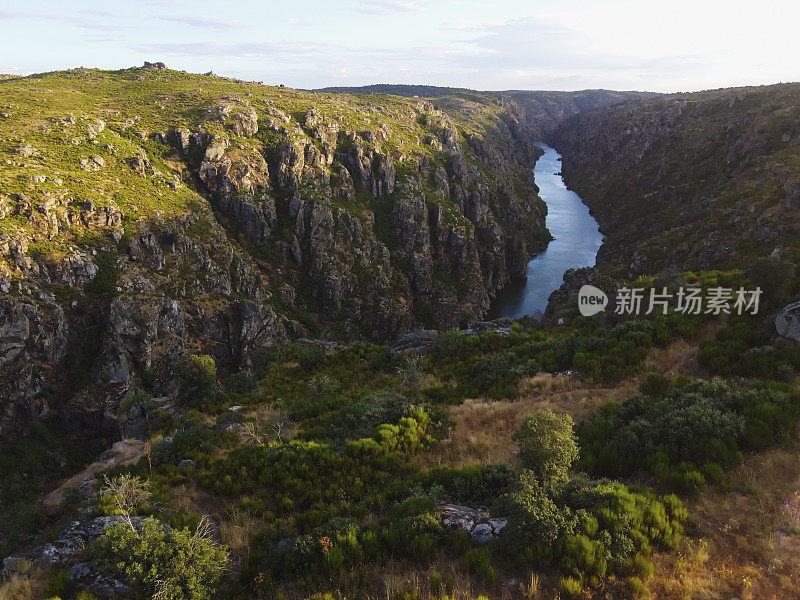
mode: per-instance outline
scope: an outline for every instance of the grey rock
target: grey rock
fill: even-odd
[[[184,459],[179,462],[178,467],[181,470],[191,469],[195,467],[195,461],[194,461],[190,459]]]
[[[89,563],[82,562],[74,565],[69,572],[70,579],[76,586],[102,598],[133,597],[133,590],[125,584],[117,580],[102,574],[95,570]]]
[[[408,351],[412,351],[419,354],[423,354],[431,351],[438,344],[439,333],[435,330],[419,330],[402,334],[389,346],[389,350],[392,355],[396,355]]]
[[[490,518],[483,510],[452,504],[440,503],[437,508],[442,516],[443,524],[447,527],[460,530],[469,533],[474,542],[480,544],[488,543],[498,536],[507,524],[507,519],[499,517]]]
[[[779,312],[775,320],[775,325],[778,333],[781,337],[800,342],[800,302],[796,302],[788,305]]]
[[[489,321],[478,321],[470,322],[464,331],[464,335],[468,336],[483,335],[489,332],[494,332],[504,336],[508,335],[511,331],[513,321],[506,318],[502,318]]]

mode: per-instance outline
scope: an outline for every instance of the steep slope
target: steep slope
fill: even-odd
[[[474,94],[447,100],[445,111],[426,100],[310,93],[149,67],[112,72],[81,69],[6,80],[0,83],[0,152],[5,163],[0,174],[0,351],[3,432],[28,414],[47,411],[47,397],[69,398],[89,384],[119,393],[144,380],[162,392],[169,387],[171,366],[188,351],[210,352],[222,366],[247,367],[254,350],[286,338],[326,333],[384,340],[419,325],[447,328],[482,316],[492,296],[548,242],[544,203],[538,198],[530,169],[537,153],[518,105],[505,99]]]
[[[751,258],[772,253],[777,247],[787,258],[798,258],[800,223],[800,84],[719,90],[636,101],[574,116],[553,133],[550,139],[562,153],[564,179],[587,201],[607,238],[598,260],[600,265],[613,266],[628,274],[735,266]]]

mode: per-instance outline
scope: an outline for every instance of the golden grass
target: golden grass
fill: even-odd
[[[33,584],[27,577],[12,574],[11,578],[0,586],[0,600],[34,600],[35,596],[35,592]]]
[[[691,516],[688,534],[678,553],[658,556],[655,578],[649,585],[655,599],[691,598],[725,598],[736,597],[742,600],[781,600],[799,597],[797,578],[800,573],[800,536],[797,531],[788,533],[780,531],[782,503],[800,489],[800,450],[775,449],[751,456],[729,474],[732,491],[728,492],[709,486],[699,499],[687,503]]]
[[[48,572],[38,567],[28,564],[22,565],[21,571],[10,574],[4,581],[0,579],[0,600],[37,600],[42,598],[43,590],[48,576]]]
[[[567,377],[555,377],[549,374],[539,374],[521,381],[519,399],[512,401],[493,401],[482,399],[468,399],[460,405],[447,407],[446,412],[454,424],[449,436],[438,448],[425,457],[427,464],[458,467],[470,464],[498,462],[513,462],[517,447],[510,437],[526,415],[546,407],[556,412],[569,414],[579,423],[595,413],[604,402],[628,395],[628,388],[606,388]]]

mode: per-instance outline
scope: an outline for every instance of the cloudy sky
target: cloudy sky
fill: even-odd
[[[486,89],[574,89],[597,88],[680,91],[800,80],[800,36],[796,32],[800,11],[796,0],[771,0],[766,3],[735,0],[547,0],[119,0],[101,3],[84,0],[0,0],[0,73],[32,73],[79,66],[113,68],[139,65],[145,60],[166,62],[169,67],[300,87],[381,83],[417,83]]]

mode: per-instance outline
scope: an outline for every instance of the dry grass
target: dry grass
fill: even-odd
[[[746,458],[744,463],[729,475],[733,490],[728,492],[709,487],[700,499],[687,503],[691,516],[691,523],[688,532],[691,537],[685,541],[678,553],[659,557],[654,580],[650,586],[654,598],[740,598],[744,600],[781,600],[798,597],[797,579],[800,574],[800,536],[798,530],[787,532],[781,531],[782,505],[800,489],[800,454],[798,450],[777,449]]]
[[[17,572],[10,574],[6,580],[0,580],[0,600],[35,600],[42,598],[43,590],[48,576],[48,572],[40,568],[27,564],[22,566],[21,572]]]
[[[0,600],[33,600],[35,597],[35,592],[33,584],[27,577],[17,575],[13,575],[11,578],[0,586]]]
[[[458,467],[470,464],[498,462],[513,462],[516,446],[511,439],[511,435],[526,415],[543,408],[549,408],[555,412],[568,413],[579,423],[594,414],[604,402],[627,393],[624,388],[607,388],[589,385],[582,381],[567,377],[555,377],[549,374],[539,374],[533,377],[523,379],[520,384],[520,398],[514,401],[491,401],[483,399],[469,399],[460,405],[448,407],[446,411],[454,426],[448,439],[426,457],[428,464]]]

